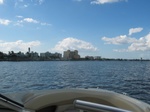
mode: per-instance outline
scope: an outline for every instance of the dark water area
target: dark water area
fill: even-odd
[[[150,104],[150,61],[49,61],[41,62],[43,61],[39,62],[0,62],[0,93],[18,92],[22,91],[37,90],[58,89],[63,88],[99,88],[114,91],[120,93],[127,94],[127,95],[137,99],[141,100]]]

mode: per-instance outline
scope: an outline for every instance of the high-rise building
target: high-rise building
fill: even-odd
[[[30,54],[30,48],[29,46],[28,51]]]
[[[77,50],[72,51],[68,50],[66,51],[64,51],[63,59],[67,60],[74,59],[80,59],[80,55],[79,55]]]

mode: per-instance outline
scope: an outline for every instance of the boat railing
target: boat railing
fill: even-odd
[[[89,102],[80,100],[75,100],[74,102],[74,106],[76,109],[88,111],[101,112],[133,112],[131,111],[122,109],[114,107],[101,104]]]

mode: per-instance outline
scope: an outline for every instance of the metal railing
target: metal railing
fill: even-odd
[[[133,112],[131,111],[122,109],[110,106],[99,104],[85,101],[79,100],[75,100],[74,102],[74,106],[76,109],[88,111],[101,112]]]

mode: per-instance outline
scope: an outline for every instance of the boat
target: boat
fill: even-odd
[[[111,91],[101,89],[97,89],[89,88],[88,89],[82,88],[67,88],[69,89],[64,89],[44,90],[37,90],[25,92],[11,93],[4,94],[0,94],[0,112],[89,112],[87,111],[94,112],[150,112],[150,105],[148,104],[123,94],[121,94]]]

